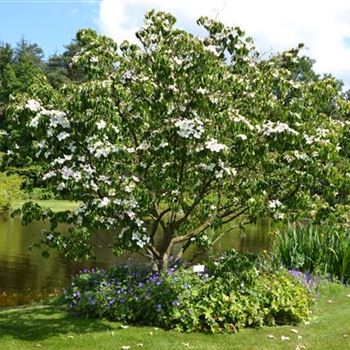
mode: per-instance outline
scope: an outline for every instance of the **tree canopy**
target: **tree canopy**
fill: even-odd
[[[242,216],[244,223],[253,222],[262,217],[272,217],[279,220],[307,217],[316,220],[343,220],[348,208],[349,162],[343,146],[349,135],[349,122],[344,117],[349,111],[349,102],[344,98],[338,81],[328,76],[322,78],[310,72],[310,62],[299,55],[300,47],[263,59],[254,47],[253,42],[240,28],[226,27],[221,23],[202,16],[197,23],[207,31],[207,36],[198,37],[176,28],[174,17],[167,13],[151,11],[146,15],[144,27],[136,33],[139,44],[124,42],[118,47],[114,41],[91,30],[79,31],[76,42],[80,50],[72,57],[72,68],[84,74],[85,80],[78,84],[67,84],[56,90],[43,78],[32,86],[31,93],[16,96],[8,108],[9,119],[16,130],[8,136],[13,147],[6,157],[9,164],[24,156],[36,158],[42,165],[42,178],[50,189],[65,198],[82,203],[75,212],[54,213],[29,202],[23,208],[24,221],[48,217],[53,225],[44,235],[42,243],[62,249],[68,256],[81,257],[91,253],[89,228],[108,229],[114,233],[114,249],[116,253],[126,249],[145,254],[163,269],[168,267],[170,258],[176,250],[175,262],[192,243],[206,244],[209,232]],[[62,235],[56,230],[59,222],[71,224],[68,235]],[[30,133],[32,143],[23,144],[23,134],[19,130]]]

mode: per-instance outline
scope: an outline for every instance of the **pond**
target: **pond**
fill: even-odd
[[[113,265],[123,264],[127,262],[142,263],[142,258],[134,254],[125,254],[119,257],[113,256],[111,250],[108,246],[108,237],[104,234],[97,232],[93,233],[93,242],[97,260],[81,262],[70,262],[52,250],[49,258],[44,258],[39,250],[29,250],[30,245],[38,241],[41,230],[48,227],[47,223],[35,222],[27,226],[23,226],[19,217],[13,218],[3,213],[0,217],[0,293],[24,293],[28,291],[35,292],[64,288],[72,275],[86,267],[107,267]],[[238,229],[234,229],[217,242],[213,248],[211,254],[217,255],[226,250],[232,248],[242,252],[257,252],[263,249],[269,249],[271,239],[268,233],[271,229],[270,223],[266,220],[256,225],[247,227],[246,231],[243,235]],[[188,254],[194,254],[193,250]],[[201,257],[205,259],[206,255]]]

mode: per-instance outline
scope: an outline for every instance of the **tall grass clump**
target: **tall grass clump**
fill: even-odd
[[[273,252],[278,262],[287,268],[320,275],[326,275],[338,279],[344,283],[350,283],[350,231],[343,228],[335,228],[328,226],[318,226],[311,224],[302,224],[290,224],[285,228],[277,231]]]

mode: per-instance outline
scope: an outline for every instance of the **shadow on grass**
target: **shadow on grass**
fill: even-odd
[[[13,309],[0,311],[0,338],[4,336],[11,336],[14,338],[23,340],[34,341],[42,340],[53,336],[69,334],[83,334],[91,332],[105,332],[114,329],[101,320],[86,319],[82,319],[69,316],[63,308],[48,306],[41,306],[43,307],[38,307],[18,309]]]

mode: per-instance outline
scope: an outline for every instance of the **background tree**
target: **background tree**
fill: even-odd
[[[304,64],[299,56],[299,48],[262,60],[251,41],[240,28],[232,28],[204,17],[197,22],[208,31],[207,36],[199,38],[175,27],[175,18],[168,14],[151,11],[146,15],[145,26],[137,34],[140,44],[122,43],[118,50],[115,42],[90,30],[77,33],[77,43],[81,50],[72,59],[73,66],[84,73],[86,80],[80,84],[70,84],[56,90],[43,80],[29,95],[18,96],[9,109],[9,115],[17,130],[31,130],[34,147],[23,148],[21,133],[11,134],[13,152],[8,155],[8,163],[32,152],[43,164],[42,177],[49,187],[63,198],[79,201],[82,205],[74,212],[54,213],[29,202],[23,208],[24,221],[47,218],[51,221],[51,229],[43,236],[42,243],[62,249],[67,256],[80,257],[91,254],[89,228],[112,230],[114,234],[114,251],[132,250],[148,256],[161,269],[167,269],[172,255],[176,262],[191,244],[210,244],[210,232],[243,216],[243,224],[268,216],[278,219],[310,218],[316,220],[343,220],[348,208],[346,197],[341,204],[337,199],[339,186],[349,187],[349,163],[342,153],[341,141],[348,138],[349,125],[341,119],[350,106],[340,92],[338,83],[330,77],[318,78],[304,78],[295,67]],[[68,235],[63,236],[56,230],[59,221],[71,224]]]
[[[73,40],[69,45],[65,46],[65,51],[61,54],[56,54],[50,57],[47,63],[46,73],[49,81],[51,85],[57,88],[63,85],[71,82],[80,83],[84,81],[85,79],[84,73],[81,70],[72,68],[71,65],[72,58],[78,53],[80,49],[78,41]]]

